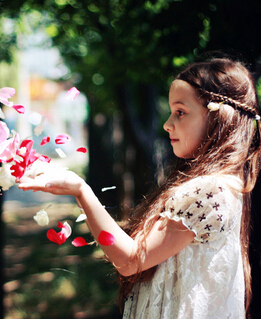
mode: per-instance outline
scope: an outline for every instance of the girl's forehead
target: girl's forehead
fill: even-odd
[[[204,100],[200,99],[196,89],[188,83],[185,81],[177,79],[178,80],[173,81],[170,88],[169,95],[169,103],[170,107],[174,106],[175,105],[182,104],[190,108],[193,108],[195,111],[202,108],[205,110],[204,104]]]
[[[171,83],[171,84],[169,92],[169,97],[172,98],[179,98],[183,97],[185,98],[189,98],[189,97],[198,99],[198,97],[195,88],[185,81],[177,79]]]
[[[183,80],[177,79],[176,79],[171,83],[170,90],[173,89],[182,89],[194,91],[196,90],[187,82]]]

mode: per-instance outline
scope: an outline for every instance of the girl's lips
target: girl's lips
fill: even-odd
[[[177,139],[171,139],[171,143],[174,143],[180,141]]]

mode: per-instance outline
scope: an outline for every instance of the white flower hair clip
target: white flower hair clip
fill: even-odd
[[[207,106],[207,107],[211,113],[213,111],[218,111],[220,109],[220,105],[226,106],[230,106],[229,105],[224,103],[224,101],[219,103],[215,102],[209,102]]]
[[[208,108],[210,112],[219,110],[220,106],[221,103],[211,102],[209,102],[207,106],[207,108]]]

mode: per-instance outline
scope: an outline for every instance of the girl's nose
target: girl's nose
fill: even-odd
[[[171,115],[165,123],[164,123],[163,127],[165,131],[169,132],[173,130],[174,126],[171,120],[170,119]]]

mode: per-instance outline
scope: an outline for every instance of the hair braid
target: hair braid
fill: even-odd
[[[231,106],[236,109],[240,109],[251,114],[254,118],[257,114],[258,115],[255,109],[245,103],[242,103],[224,95],[217,93],[211,92],[201,89],[198,90],[202,93],[202,97],[204,97],[213,102],[225,102]]]

